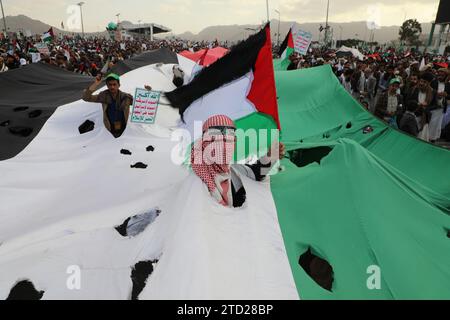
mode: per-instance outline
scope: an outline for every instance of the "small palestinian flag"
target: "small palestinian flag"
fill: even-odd
[[[55,37],[53,30],[53,28],[50,28],[47,32],[43,34],[41,38],[43,42],[52,42]]]
[[[281,56],[279,69],[282,70],[287,70],[288,67],[290,63],[289,57],[294,53],[295,49],[295,47],[293,35],[293,29],[291,28],[288,33],[280,48],[279,52],[280,58]]]

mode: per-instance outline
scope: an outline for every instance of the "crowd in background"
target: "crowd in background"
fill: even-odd
[[[429,142],[435,142],[442,138],[450,141],[449,133],[450,111],[448,107],[450,96],[450,82],[449,55],[442,55],[422,54],[414,51],[402,52],[397,52],[393,49],[380,50],[373,53],[364,53],[364,60],[349,53],[341,53],[334,51],[325,51],[316,49],[303,56],[295,53],[289,57],[290,63],[287,70],[293,70],[314,67],[328,64],[333,70],[343,87],[368,110],[383,120],[391,126]]]
[[[2,39],[0,42],[0,72],[16,69],[29,64],[33,63],[33,55],[39,55],[36,60],[55,65],[64,69],[86,75],[95,76],[104,68],[108,69],[114,66],[117,62],[129,59],[146,51],[163,48],[167,48],[172,51],[178,53],[185,50],[198,50],[215,46],[228,47],[228,43],[210,42],[203,41],[199,42],[178,40],[179,39],[167,40],[157,40],[153,41],[147,40],[126,40],[119,42],[102,38],[83,39],[80,37],[65,37],[61,39],[55,39],[47,44],[48,49],[48,53],[40,53],[35,46],[40,40],[37,41],[32,38],[24,38],[20,40],[7,41]]]
[[[384,49],[378,48],[370,52],[363,52],[364,59],[351,54],[316,48],[310,49],[307,55],[292,54],[289,58],[290,64],[287,69],[292,70],[321,66],[326,64],[330,65],[343,87],[358,101],[370,111],[394,127],[427,141],[434,142],[446,135],[449,141],[447,129],[450,120],[450,111],[447,107],[450,96],[450,81],[449,70],[450,56],[423,54],[415,51],[399,52],[391,48]],[[162,48],[166,48],[177,53],[186,50],[196,51],[217,46],[228,48],[232,44],[215,42],[193,42],[176,39],[170,40],[136,40],[119,42],[102,38],[83,39],[79,37],[64,37],[47,43],[48,53],[40,53],[35,46],[40,41],[29,38],[11,41],[0,40],[0,72],[16,69],[34,62],[33,57],[38,56],[37,60],[60,67],[66,70],[96,77],[100,73],[104,73],[120,61],[129,59],[146,51]],[[278,57],[278,48],[274,45],[274,58]]]

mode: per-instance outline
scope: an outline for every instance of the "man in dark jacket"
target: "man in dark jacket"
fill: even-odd
[[[118,75],[114,74],[111,74],[106,77],[106,83],[108,90],[103,91],[96,95],[93,94],[101,84],[101,75],[97,76],[96,80],[84,93],[83,100],[87,102],[101,103],[103,105],[104,119],[104,123],[107,130],[111,132],[114,137],[117,138],[121,136],[125,130],[128,122],[130,111],[130,107],[133,102],[133,97],[129,94],[120,91],[120,79]]]
[[[437,99],[438,99],[440,103],[439,104],[444,107],[447,107],[447,100],[450,99],[450,71],[447,69],[443,68],[438,70],[437,76],[435,80],[431,83],[431,87],[437,92]]]
[[[416,115],[419,121],[419,130],[422,130],[426,124],[430,124],[431,119],[432,115],[432,110],[436,109],[437,104],[436,97],[436,93],[431,86],[432,81],[434,80],[434,76],[430,73],[426,72],[420,76],[419,83],[408,98],[409,100],[413,100],[417,102],[419,106]]]
[[[448,103],[450,96],[450,78],[448,69],[443,68],[439,70],[438,69],[437,78],[431,83],[431,87],[435,90],[436,94],[436,108],[431,111],[430,130],[430,140],[435,141],[441,138],[442,128],[444,124],[444,118],[448,108]]]

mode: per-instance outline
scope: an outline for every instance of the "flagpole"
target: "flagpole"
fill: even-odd
[[[7,35],[7,29],[6,20],[5,18],[3,5],[2,0],[0,0],[0,2],[2,13],[4,26],[5,38],[9,37]]]
[[[269,5],[269,0],[266,0],[267,17],[267,21],[269,24],[270,20]]]
[[[277,45],[279,48],[280,44],[280,30],[281,18],[281,14],[279,10],[275,10],[276,13],[277,11],[279,19],[277,20],[279,20],[278,25],[278,30]]]

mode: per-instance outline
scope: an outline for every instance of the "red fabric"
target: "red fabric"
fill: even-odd
[[[225,206],[230,206],[229,192],[231,187],[230,177],[216,186],[216,177],[219,175],[230,176],[230,166],[233,158],[235,146],[235,137],[215,136],[213,140],[205,133],[210,127],[219,126],[231,126],[235,127],[234,123],[229,117],[222,115],[218,115],[208,119],[203,126],[204,135],[200,140],[196,142],[192,148],[191,157],[191,164],[194,172],[207,186],[210,193],[214,193],[217,188],[221,197],[220,203]],[[216,163],[218,159],[220,163]]]
[[[441,68],[448,68],[449,65],[446,63],[435,63],[435,65]]]
[[[281,129],[279,118],[277,100],[274,72],[272,53],[272,45],[270,31],[270,27],[266,25],[266,43],[260,51],[254,69],[254,78],[251,89],[247,97],[254,105],[259,112],[272,116],[278,127],[278,129]]]
[[[292,28],[289,32],[288,43],[288,48],[295,48],[294,39],[293,40]]]
[[[366,58],[372,58],[380,61],[381,60],[381,56],[377,53],[374,54],[366,56],[368,57]]]
[[[212,64],[221,58],[228,53],[228,50],[224,48],[220,47],[215,47],[217,48],[209,49],[204,49],[196,52],[184,51],[179,54],[203,66],[208,66]]]

